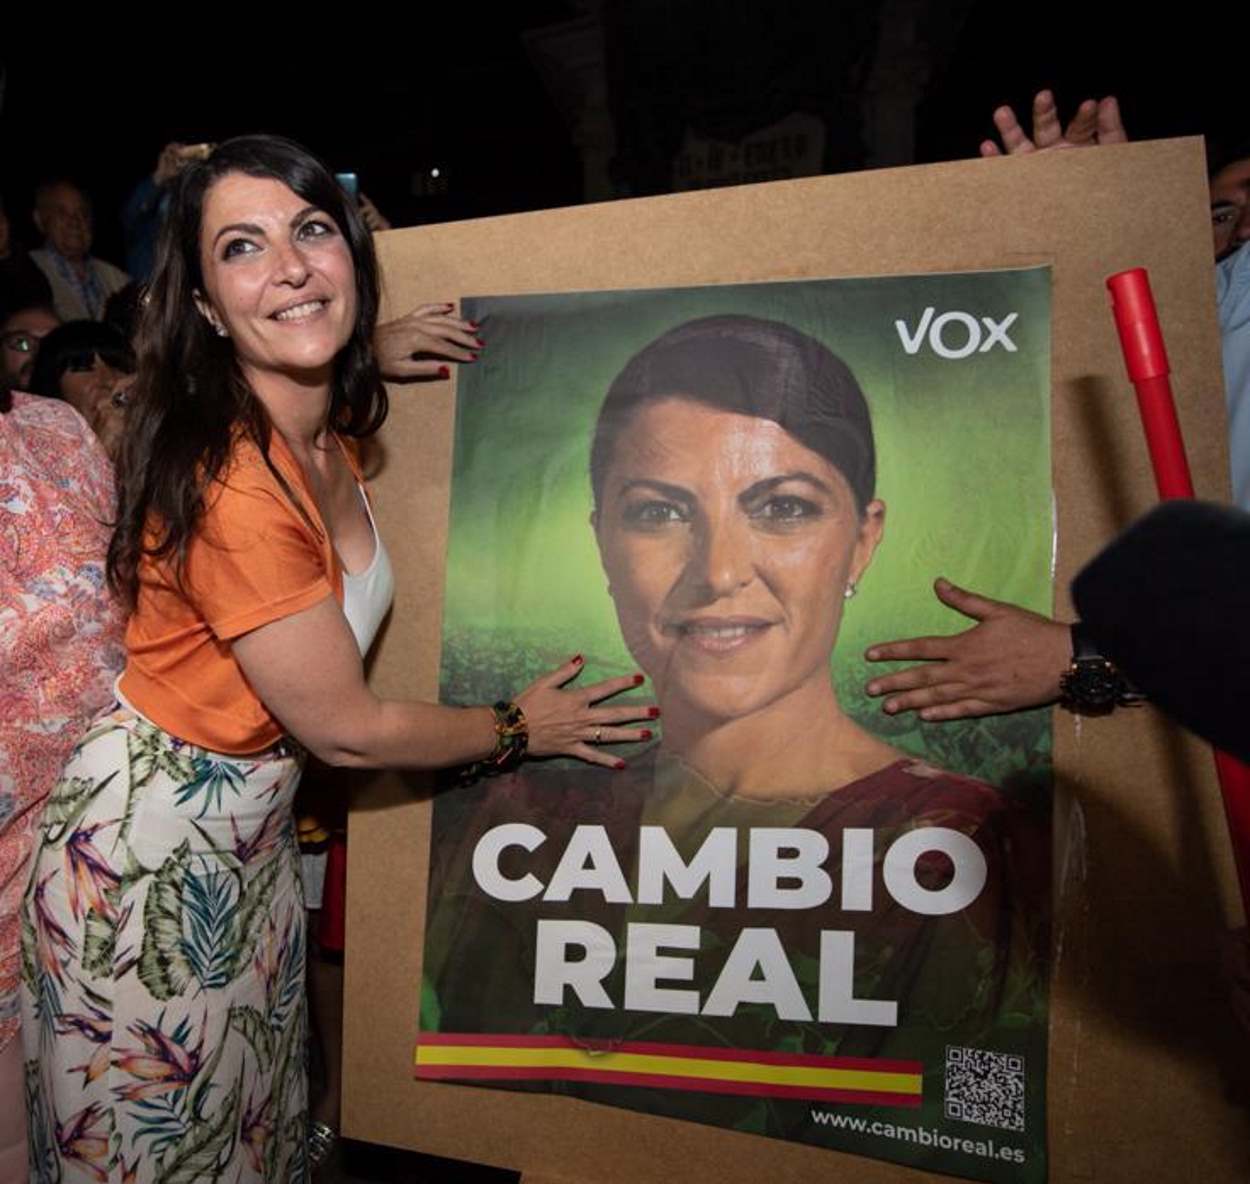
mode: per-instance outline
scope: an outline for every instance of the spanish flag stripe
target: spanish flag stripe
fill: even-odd
[[[615,1086],[627,1086],[747,1096],[786,1098],[798,1100],[875,1105],[903,1108],[918,1108],[922,1101],[920,1093],[897,1093],[761,1083],[720,1079],[678,1078],[663,1074],[630,1073],[571,1068],[565,1069],[481,1066],[418,1066],[415,1076],[423,1080],[481,1081],[536,1080],[577,1081]]]
[[[418,1045],[416,1057],[417,1069],[440,1067],[547,1070],[556,1073],[569,1070],[590,1071],[610,1077],[626,1073],[670,1080],[683,1078],[753,1083],[758,1085],[849,1090],[898,1094],[919,1094],[922,1089],[922,1075],[884,1072],[826,1066],[769,1064],[747,1059],[728,1060],[689,1054],[681,1056],[659,1056],[623,1051],[595,1053],[572,1047],[531,1048],[452,1045]]]
[[[700,1059],[845,1069],[861,1069],[866,1071],[922,1075],[924,1065],[920,1061],[877,1058],[837,1057],[815,1054],[802,1054],[765,1050],[738,1049],[639,1041],[621,1041],[599,1049],[589,1040],[578,1041],[567,1035],[537,1035],[424,1032],[418,1036],[418,1046],[481,1046],[495,1048],[569,1048],[594,1056],[622,1052],[659,1056],[696,1057]]]

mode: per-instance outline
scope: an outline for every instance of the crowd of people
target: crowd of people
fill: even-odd
[[[92,203],[73,181],[51,178],[35,190],[33,221],[44,241],[25,251],[0,208],[0,890],[0,1179],[56,1179],[72,1165],[96,1180],[148,1181],[169,1176],[282,1181],[306,1179],[334,1126],[310,1128],[306,1065],[307,888],[297,854],[293,801],[307,756],[342,767],[509,770],[530,756],[560,755],[620,767],[611,745],[649,738],[660,708],[614,697],[644,682],[642,673],[582,686],[580,655],[494,703],[470,709],[379,699],[365,683],[362,662],[390,605],[395,582],[361,471],[358,446],[386,420],[386,380],[442,381],[483,348],[478,326],[438,303],[379,325],[379,280],[371,231],[385,226],[373,206],[352,200],[310,152],[277,136],[245,136],[217,145],[169,145],[126,205],[127,271],[94,256]],[[887,713],[914,710],[934,721],[1081,699],[1071,626],[938,580],[937,596],[975,622],[961,634],[879,643],[868,658],[917,663],[870,682]],[[1250,151],[1212,163],[1212,221],[1235,501],[1250,511],[1250,250]],[[1049,93],[1038,95],[1028,133],[1006,107],[993,115],[1002,140],[982,145],[982,156],[1092,146],[1127,140],[1114,99],[1083,103],[1065,126]],[[888,746],[864,741],[854,773],[868,777],[897,759]],[[183,938],[182,908],[199,906],[202,945]]]

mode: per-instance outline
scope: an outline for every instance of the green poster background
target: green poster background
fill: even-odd
[[[460,369],[440,688],[447,703],[481,703],[518,689],[578,651],[587,656],[587,680],[631,672],[588,523],[591,501],[587,471],[591,431],[605,390],[630,356],[665,330],[693,317],[734,312],[780,320],[816,337],[849,365],[863,387],[873,418],[878,464],[877,494],[887,505],[885,535],[859,593],[845,612],[831,668],[843,709],[888,742],[940,765],[1004,786],[1033,771],[1043,778],[1050,763],[1047,712],[925,726],[913,712],[891,719],[862,690],[868,678],[890,668],[861,659],[871,641],[957,630],[970,624],[936,600],[930,586],[936,576],[1048,614],[1051,608],[1053,543],[1049,406],[1049,270],[1018,271],[743,285],[692,289],[467,299],[463,314],[479,322],[488,344],[478,364]],[[905,352],[894,322],[901,318],[912,333],[928,307],[1002,319],[1013,310],[1019,314],[1008,331],[1016,353],[998,346],[962,359],[942,359],[925,342],[913,356]],[[967,340],[967,331],[952,323],[944,340],[955,351]]]
[[[1034,822],[1035,847],[1012,854],[1022,866],[1047,867],[1050,737],[1048,712],[926,726],[912,713],[890,719],[861,688],[885,667],[864,663],[861,653],[872,641],[966,628],[969,623],[937,602],[930,586],[935,575],[1045,613],[1051,608],[1053,556],[1049,394],[1049,270],[1017,271],[463,299],[462,313],[480,324],[487,346],[477,364],[460,368],[441,671],[443,701],[468,704],[505,698],[579,651],[587,657],[586,682],[636,669],[622,641],[590,527],[589,446],[598,408],[611,382],[632,355],[668,329],[697,317],[733,312],[782,321],[815,337],[850,365],[871,410],[877,453],[877,494],[887,505],[884,538],[841,626],[830,669],[843,710],[884,740],[943,769],[980,778],[1026,806]],[[996,979],[1003,997],[993,1002],[998,1048],[1029,1062],[1028,1075],[1010,1073],[994,1088],[1019,1090],[1023,1129],[965,1120],[943,1108],[943,1058],[966,1041],[958,1020],[927,1022],[900,1005],[899,1040],[887,1055],[913,1057],[925,1064],[923,1110],[846,1106],[843,1116],[872,1126],[818,1124],[800,1102],[736,1105],[698,1095],[544,1082],[524,1085],[1005,1183],[1045,1179],[1046,937],[1039,929],[1025,949],[998,952],[1010,970]],[[486,816],[505,817],[499,784],[481,783],[436,798],[421,1024],[422,1031],[616,1034],[575,1006],[542,1012],[525,998],[525,975],[510,977],[532,935],[534,910],[483,914],[458,847]],[[554,796],[590,803],[602,773],[571,762],[548,762],[525,775],[529,789],[545,777]],[[837,1035],[765,1024],[767,1048],[831,1055],[854,1053]],[[905,345],[896,323],[912,338],[930,308],[929,325],[948,311],[966,313],[979,328],[977,349],[962,317]],[[954,954],[952,982],[971,960],[998,956],[967,941]],[[473,993],[491,999],[469,1023],[456,1005]],[[1012,348],[996,343],[982,318],[1001,323],[1014,313],[1006,332]],[[805,989],[815,989],[810,966],[796,970]],[[949,1014],[949,998],[925,1014]]]

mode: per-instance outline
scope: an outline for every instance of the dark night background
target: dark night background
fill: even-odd
[[[824,129],[823,172],[974,157],[995,106],[1008,102],[1024,115],[1037,88],[1053,87],[1065,118],[1083,97],[1117,94],[1132,139],[1206,133],[1218,152],[1247,141],[1244,5],[1198,3],[1151,10],[1148,4],[1068,0],[1052,6],[969,0],[520,0],[508,5],[481,4],[433,17],[434,5],[346,14],[308,8],[281,13],[282,26],[204,7],[113,17],[113,34],[88,37],[70,11],[48,12],[35,35],[22,32],[8,13],[0,43],[3,95],[0,101],[0,191],[20,239],[38,245],[29,217],[31,191],[40,178],[76,178],[96,202],[96,255],[123,263],[118,209],[169,140],[198,143],[256,131],[280,132],[307,144],[337,171],[355,171],[364,190],[396,226],[478,217],[668,190],[686,128],[705,140],[738,141],[798,111],[821,119]],[[349,1143],[346,1164],[324,1180],[512,1181],[512,1176]],[[603,160],[594,192],[579,145],[599,143]]]
[[[574,204],[584,200],[581,159],[574,143],[576,86],[560,74],[561,38],[544,40],[542,30],[590,22],[601,30],[601,70],[616,141],[610,169],[615,196],[669,189],[672,159],[685,127],[718,139],[738,139],[797,109],[818,114],[826,125],[825,172],[907,161],[874,144],[864,116],[864,93],[874,74],[901,80],[913,96],[908,159],[923,162],[974,155],[980,139],[991,133],[990,111],[1003,101],[1025,111],[1036,88],[1053,86],[1066,115],[1081,96],[1116,93],[1133,139],[1206,132],[1225,142],[1244,137],[1242,68],[1218,65],[1236,54],[1241,33],[1229,7],[1186,6],[1184,12],[1150,17],[1146,5],[1064,3],[1048,8],[973,0],[780,0],[766,5],[738,0],[522,0],[435,19],[418,10],[401,30],[377,23],[365,34],[269,31],[206,18],[202,34],[181,34],[164,49],[129,42],[122,62],[102,41],[7,38],[0,56],[6,74],[0,128],[4,164],[0,187],[20,237],[36,246],[28,215],[32,186],[42,177],[64,173],[79,179],[97,204],[96,254],[122,262],[116,210],[167,140],[208,141],[257,130],[281,132],[308,144],[337,170],[358,172],[362,187],[397,226]],[[441,171],[444,193],[414,193],[414,176]]]

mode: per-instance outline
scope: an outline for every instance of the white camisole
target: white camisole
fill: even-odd
[[[363,658],[371,645],[393,599],[394,587],[393,571],[389,557],[376,526],[368,500],[362,487],[361,491],[375,542],[373,556],[368,566],[359,573],[343,572],[343,611],[355,637]]]

